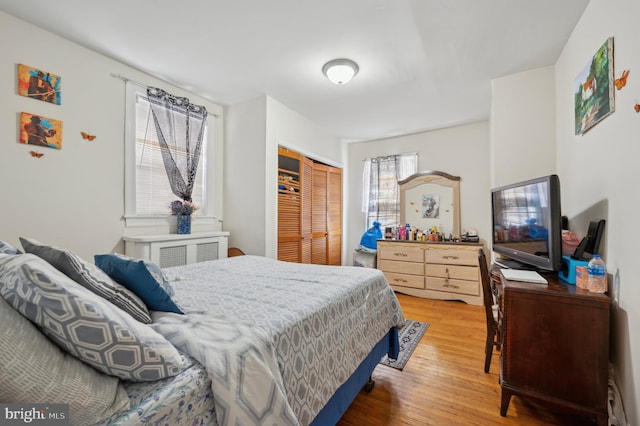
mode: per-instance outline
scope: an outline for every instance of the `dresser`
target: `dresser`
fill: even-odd
[[[227,258],[229,232],[215,231],[189,234],[171,234],[136,236],[127,236],[123,237],[125,244],[125,254],[131,257],[149,260],[163,268],[223,258]]]
[[[545,275],[549,285],[536,284],[506,280],[495,268],[492,272],[492,284],[498,296],[500,314],[502,318],[502,349],[500,355],[501,415],[505,417],[512,395],[537,399],[593,417],[597,425],[607,426],[610,299],[606,294],[593,293],[562,282],[554,275]]]
[[[429,242],[391,240],[378,240],[377,255],[377,268],[383,271],[392,288],[398,292],[418,297],[449,300],[460,300],[470,304],[479,305],[483,304],[480,275],[478,261],[478,250],[483,246],[479,243],[463,243]]]

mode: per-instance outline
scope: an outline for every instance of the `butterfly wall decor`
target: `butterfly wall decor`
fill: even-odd
[[[636,103],[634,107],[635,111],[638,113],[640,113],[640,104]]]
[[[93,141],[96,137],[95,135],[92,135],[85,132],[81,132],[82,138],[85,140]]]
[[[620,78],[614,80],[614,83],[617,89],[617,90],[621,90],[626,84],[627,78],[629,74],[629,70],[624,70]]]
[[[44,153],[37,152],[32,150],[31,152],[30,150],[30,155],[33,157],[40,158],[45,155],[44,154]]]

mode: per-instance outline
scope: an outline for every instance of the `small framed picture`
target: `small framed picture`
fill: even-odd
[[[18,91],[19,95],[59,105],[61,104],[61,77],[52,73],[25,65],[19,63],[18,68]]]
[[[62,149],[62,121],[57,120],[29,113],[22,112],[20,116],[20,143],[27,144],[56,149]]]
[[[423,195],[422,200],[422,218],[431,218],[435,219],[439,218],[439,195]]]

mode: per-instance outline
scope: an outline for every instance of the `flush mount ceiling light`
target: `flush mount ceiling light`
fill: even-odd
[[[326,63],[323,67],[322,71],[330,81],[336,84],[341,85],[348,83],[359,71],[359,67],[354,61],[347,59],[336,59]]]

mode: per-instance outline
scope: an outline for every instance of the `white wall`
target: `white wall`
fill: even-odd
[[[352,252],[358,246],[362,235],[366,229],[366,216],[361,210],[362,186],[362,176],[365,158],[412,152],[418,152],[419,162],[417,171],[437,170],[461,177],[461,229],[476,228],[481,239],[490,240],[490,186],[489,123],[485,121],[466,125],[380,140],[347,144],[348,162],[347,169],[349,173],[347,190],[349,195],[345,202],[347,210],[347,263],[352,265]]]
[[[225,166],[224,179],[225,216],[224,229],[230,231],[229,247],[238,247],[247,254],[260,255],[265,254],[265,235],[264,228],[266,198],[264,189],[266,148],[265,138],[266,128],[266,98],[262,97],[251,101],[228,108],[226,118]]]
[[[555,156],[555,104],[554,67],[546,67],[500,78],[492,81],[491,136],[491,152],[492,188],[555,173],[556,169]]]
[[[589,220],[600,217],[607,219],[603,254],[607,265],[614,298],[612,319],[611,358],[616,368],[616,379],[622,392],[629,424],[640,425],[640,334],[637,327],[640,322],[640,288],[637,272],[634,268],[638,261],[635,226],[640,211],[638,165],[640,154],[640,115],[634,111],[635,102],[640,102],[640,35],[637,18],[640,14],[640,3],[636,0],[591,0],[555,66],[556,96],[556,112],[557,168],[561,179],[563,210],[572,224],[584,234]],[[610,36],[614,37],[615,78],[626,69],[630,70],[627,86],[615,93],[615,112],[580,137],[574,134],[574,116],[573,87],[574,79],[605,40]]]
[[[0,91],[2,98],[0,105],[0,200],[0,239],[19,246],[18,236],[29,236],[43,242],[68,248],[90,261],[96,253],[124,249],[121,237],[124,232],[124,124],[125,88],[122,80],[112,77],[112,72],[142,83],[159,87],[178,95],[189,97],[192,102],[203,105],[212,113],[223,115],[222,107],[183,91],[106,57],[0,12],[0,39],[4,40],[0,48]],[[18,143],[19,133],[18,120],[22,111],[40,115],[63,121],[63,141],[61,150],[37,148],[46,155],[41,158],[30,157],[29,153],[34,147]],[[55,105],[17,95],[17,64],[24,64],[46,70],[62,77],[62,105]],[[98,136],[90,142],[80,138],[81,130]],[[169,232],[169,225],[165,228],[154,228],[151,232]],[[222,183],[218,178],[216,193],[222,194]],[[217,208],[222,212],[221,196]],[[222,169],[222,154],[217,165]],[[200,227],[195,220],[194,230]]]
[[[279,144],[313,158],[342,168],[343,147],[338,138],[325,131],[303,116],[273,98],[266,96],[242,105],[233,106],[228,109],[228,127],[225,153],[225,197],[229,202],[226,212],[225,230],[231,231],[230,244],[238,247],[247,253],[277,258],[277,149]]]

